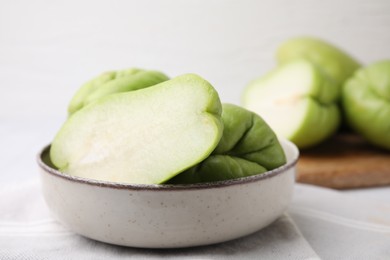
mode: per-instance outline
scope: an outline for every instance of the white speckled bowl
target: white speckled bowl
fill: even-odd
[[[38,157],[44,196],[48,206],[56,218],[76,233],[97,240],[113,244],[126,246],[152,248],[167,248],[197,246],[221,242],[241,237],[259,230],[276,220],[285,210],[289,203],[292,196],[295,176],[295,166],[299,155],[298,150],[291,142],[282,140],[282,144],[288,160],[287,164],[274,170],[258,175],[232,180],[204,184],[184,185],[141,185],[121,184],[98,181],[65,175],[52,168],[48,159],[49,147],[44,148]]]

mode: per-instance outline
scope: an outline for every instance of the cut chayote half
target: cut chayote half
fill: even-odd
[[[218,94],[211,84],[199,76],[192,74],[186,74],[148,88],[109,95],[102,98],[78,111],[68,118],[53,140],[50,150],[50,157],[54,165],[64,174],[91,179],[121,183],[154,184],[163,183],[174,176],[204,160],[212,153],[220,141],[223,130],[223,125],[221,117],[221,104]]]
[[[261,117],[256,114],[238,106],[230,104],[223,104],[222,109],[222,120],[224,127],[222,138],[216,148],[211,155],[202,162],[169,180],[168,183],[177,184],[183,184],[218,181],[238,178],[262,173],[276,168],[286,163],[286,157],[276,135],[273,131]]]
[[[76,93],[70,102],[67,113],[72,114],[87,105],[105,96],[116,93],[132,91],[152,86],[156,84],[160,83],[169,79],[166,75],[158,71],[144,70],[136,68],[132,68],[126,70],[106,72],[84,84]]]
[[[347,121],[352,129],[364,136],[367,140],[376,145],[390,150],[390,60],[385,60],[373,64],[365,68],[359,69],[345,84],[343,89],[342,102]]]
[[[309,61],[302,59],[296,59],[288,63],[281,65],[260,78],[253,81],[249,84],[243,93],[242,103],[244,107],[260,115],[272,128],[277,134],[286,138],[293,142],[301,149],[311,147],[320,143],[333,134],[336,130],[340,123],[340,113],[336,102],[338,98],[339,94],[338,86],[315,65]]]

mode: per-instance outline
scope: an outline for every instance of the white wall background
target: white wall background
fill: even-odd
[[[390,1],[386,0],[301,0],[159,0],[55,1],[0,1],[0,118],[20,116],[65,117],[66,104],[75,91],[83,82],[105,70],[125,68],[135,66],[161,70],[172,76],[188,72],[198,73],[211,82],[219,92],[223,101],[238,103],[241,91],[248,81],[264,73],[274,65],[274,51],[280,42],[289,37],[303,34],[319,36],[342,47],[365,63],[384,58],[390,58]]]

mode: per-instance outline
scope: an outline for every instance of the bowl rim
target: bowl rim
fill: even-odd
[[[36,158],[38,164],[41,169],[52,176],[61,178],[71,182],[90,185],[99,187],[120,189],[133,190],[146,190],[161,191],[184,190],[211,189],[209,188],[221,188],[229,186],[238,185],[255,182],[277,176],[285,172],[296,165],[298,161],[300,152],[296,145],[286,139],[279,141],[290,147],[294,152],[294,158],[290,161],[288,161],[283,165],[272,170],[259,174],[233,179],[211,182],[188,184],[140,184],[122,183],[98,180],[92,179],[69,175],[51,167],[44,162],[42,158],[43,154],[47,152],[50,148],[51,144],[44,146],[37,155]]]

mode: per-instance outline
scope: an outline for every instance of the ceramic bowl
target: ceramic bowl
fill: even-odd
[[[257,231],[268,225],[282,215],[291,200],[295,178],[295,167],[299,152],[295,145],[288,141],[282,140],[282,145],[287,157],[287,164],[276,169],[259,175],[226,181],[188,185],[142,185],[122,184],[99,181],[66,175],[54,169],[51,164],[48,155],[50,147],[44,148],[38,157],[38,163],[40,167],[44,198],[53,215],[61,222],[76,233],[92,239],[118,245],[149,248],[172,248],[205,245],[226,241],[244,236]]]

